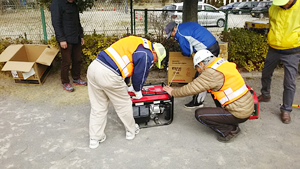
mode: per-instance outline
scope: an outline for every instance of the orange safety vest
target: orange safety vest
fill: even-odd
[[[208,91],[214,95],[214,99],[216,99],[224,106],[238,99],[244,95],[248,90],[248,89],[245,84],[244,80],[236,68],[236,64],[228,61],[222,58],[217,58],[216,60],[206,67],[207,68],[211,68],[216,70],[220,72],[224,75],[225,79],[223,85],[219,91],[214,91],[210,90]]]
[[[144,38],[133,36],[130,36],[123,38],[114,43],[109,47],[108,47],[105,51],[117,65],[121,73],[123,78],[129,77],[132,76],[133,71],[134,67],[133,62],[132,55],[136,50],[138,46],[142,44],[144,48],[151,50],[151,52],[153,52],[152,43],[148,40]]]

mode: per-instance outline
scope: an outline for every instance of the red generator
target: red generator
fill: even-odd
[[[171,124],[173,120],[174,102],[174,98],[168,94],[168,93],[163,90],[164,83],[153,83],[149,84],[145,84],[142,90],[143,96],[141,99],[132,99],[133,113],[134,118],[136,122],[140,125],[140,128],[144,128],[149,127],[165,125]],[[132,92],[128,92],[130,96],[136,95]]]
[[[248,118],[251,119],[258,119],[259,115],[259,102],[257,96],[255,92],[250,86],[246,85],[253,97],[254,105],[254,111],[250,117]]]

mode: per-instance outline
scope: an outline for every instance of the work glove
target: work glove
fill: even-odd
[[[135,91],[132,85],[131,84],[128,88],[127,86],[127,91],[130,92],[135,92]]]
[[[135,96],[131,98],[134,99],[141,99],[143,96],[141,91],[137,91],[139,92],[134,92],[135,94]]]

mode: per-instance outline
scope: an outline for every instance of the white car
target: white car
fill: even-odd
[[[199,2],[198,5],[198,23],[202,25],[203,26],[211,26],[224,27],[225,23],[225,13],[221,11],[220,11],[215,7],[209,4],[203,3],[204,2]],[[181,3],[173,3],[170,5],[176,6],[176,10],[172,16],[171,16],[174,21],[178,23],[180,23],[182,22],[182,18],[183,2]]]

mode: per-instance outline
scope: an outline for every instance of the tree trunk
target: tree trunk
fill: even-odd
[[[198,9],[198,0],[184,0],[183,7],[183,22],[196,22],[198,21],[198,17],[197,13]]]

